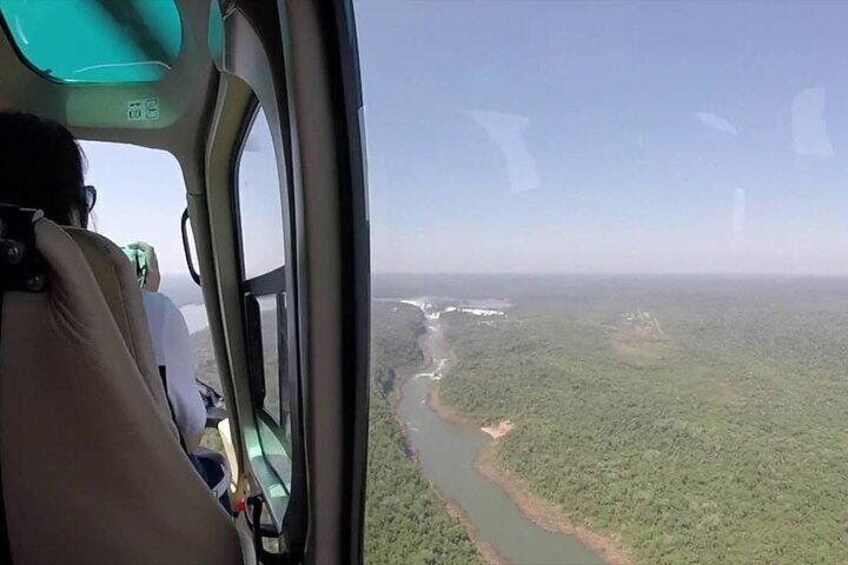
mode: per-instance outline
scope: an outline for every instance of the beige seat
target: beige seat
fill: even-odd
[[[95,277],[96,281],[131,355],[137,364],[153,399],[160,417],[178,433],[174,425],[167,403],[166,393],[156,364],[142,299],[138,286],[137,278],[126,256],[120,248],[104,236],[82,228],[62,227],[71,236],[82,252]]]
[[[138,320],[145,322],[138,287],[124,293],[100,292],[97,279],[106,289],[127,287],[121,279],[132,275],[130,266],[108,260],[114,245],[75,234],[90,259],[97,248],[107,257],[90,268],[80,247],[65,231],[45,219],[35,224],[37,246],[48,267],[48,291],[39,295],[8,291],[3,298],[0,338],[0,405],[2,424],[2,474],[6,516],[13,561],[18,565],[33,563],[240,563],[252,560],[233,523],[197,475],[179,445],[176,430],[167,413],[164,391],[158,377],[149,337],[139,329]]]

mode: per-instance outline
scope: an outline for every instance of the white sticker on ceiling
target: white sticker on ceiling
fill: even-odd
[[[156,98],[147,98],[149,99],[136,100],[128,102],[127,111],[127,117],[129,121],[154,121],[159,119],[160,113],[159,100]]]

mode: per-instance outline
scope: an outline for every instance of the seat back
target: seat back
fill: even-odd
[[[168,407],[166,394],[156,362],[141,294],[138,287],[138,281],[131,265],[123,251],[114,243],[102,235],[82,228],[64,227],[64,231],[70,235],[83,254],[87,263],[95,277],[96,281],[131,355],[135,361],[155,403],[159,415],[170,425],[174,422]]]
[[[47,266],[47,291],[42,293],[4,292],[0,317],[0,422],[2,426],[2,482],[9,539],[14,563],[242,563],[245,558],[235,526],[196,473],[180,447],[173,423],[161,414],[165,391],[155,392],[150,376],[142,373],[155,368],[150,342],[143,346],[144,334],[127,325],[123,332],[79,245],[62,229],[45,219],[35,223],[36,246]],[[142,312],[137,287],[128,296],[128,311]],[[125,335],[132,335],[134,345],[128,345]]]

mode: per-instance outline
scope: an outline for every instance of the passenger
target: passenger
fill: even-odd
[[[84,156],[72,134],[63,125],[26,113],[0,112],[0,201],[15,205],[43,210],[46,217],[59,224],[87,228],[89,212],[93,206],[95,193],[92,188],[84,185]]]
[[[94,188],[84,184],[84,154],[72,134],[62,124],[30,114],[0,111],[0,202],[42,210],[47,218],[61,225],[87,228],[89,215],[95,203],[96,195]],[[146,277],[150,292],[144,292],[144,301],[157,362],[166,366],[168,397],[174,413],[176,423],[189,451],[193,451],[198,447],[205,423],[205,410],[193,375],[189,333],[180,312],[170,300],[155,291],[158,286],[159,276],[154,254]]]
[[[222,455],[200,448],[200,442],[205,428],[207,411],[200,389],[194,376],[194,372],[190,333],[181,312],[167,296],[158,292],[161,279],[154,247],[142,242],[126,245],[123,250],[134,265],[143,297],[146,314],[151,333],[156,361],[161,371],[170,409],[190,461],[204,481],[216,495],[225,510],[233,513],[228,491],[230,477],[225,471],[226,463]]]
[[[167,296],[158,292],[161,279],[154,247],[138,241],[123,248],[134,265],[143,294],[144,305],[151,333],[157,365],[164,370],[163,378],[173,416],[188,451],[193,452],[197,451],[205,428],[206,410],[194,376],[193,358],[190,333],[181,312]]]

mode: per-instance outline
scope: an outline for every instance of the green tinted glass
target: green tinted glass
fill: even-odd
[[[224,36],[223,19],[219,4],[217,0],[212,0],[210,10],[208,29],[208,45],[209,51],[213,59],[217,60],[222,56]]]
[[[74,1],[14,0],[0,0],[0,9],[10,35],[29,64],[53,79],[65,82],[116,83],[158,81],[168,72],[179,54],[181,43],[181,23],[178,10],[172,0],[78,0]]]

